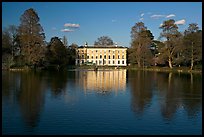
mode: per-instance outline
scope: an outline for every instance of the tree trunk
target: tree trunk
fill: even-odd
[[[168,62],[169,64],[169,66],[172,70],[173,66],[172,68],[172,63],[171,58],[169,58]]]
[[[137,60],[138,67],[140,68],[141,67],[141,63],[140,60]]]
[[[194,62],[193,58],[194,60],[193,51],[194,53],[193,48],[193,43],[192,41],[192,45],[191,49],[192,47],[191,52],[191,69],[190,67],[191,71],[193,68]]]
[[[193,68],[194,62],[192,57],[191,60],[191,68],[189,69],[193,70]]]

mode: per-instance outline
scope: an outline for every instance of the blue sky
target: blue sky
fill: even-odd
[[[52,37],[56,36],[61,38],[66,35],[69,44],[74,43],[82,45],[86,42],[92,46],[97,39],[97,38],[103,36],[109,36],[113,41],[118,43],[118,45],[129,47],[131,39],[130,36],[131,27],[135,25],[135,23],[142,21],[145,25],[153,34],[155,38],[153,38],[157,40],[162,30],[158,28],[162,22],[169,19],[174,19],[178,25],[180,31],[184,31],[190,23],[197,23],[201,30],[202,28],[202,2],[2,2],[2,29],[10,25],[20,25],[20,17],[27,9],[31,8],[35,9],[38,14],[40,18],[40,23],[44,30],[46,37],[46,41],[49,42]]]

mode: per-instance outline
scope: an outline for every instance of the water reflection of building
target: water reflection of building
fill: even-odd
[[[122,70],[114,70],[96,71],[78,71],[77,73],[79,82],[78,82],[80,86],[82,86],[85,92],[88,91],[104,92],[109,91],[115,91],[113,92],[124,91],[126,88],[126,70],[124,69]]]

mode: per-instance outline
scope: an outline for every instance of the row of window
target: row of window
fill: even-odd
[[[105,60],[103,61],[99,60],[99,64],[101,65],[104,64],[102,65],[107,65]],[[123,64],[126,62],[122,61],[118,61],[118,64],[122,63]],[[115,64],[115,61],[113,59],[112,64]],[[108,64],[111,64],[111,61],[108,61]],[[84,64],[84,60],[82,60],[82,64]],[[95,62],[97,64],[98,64],[98,61]],[[92,60],[91,62],[94,63]],[[79,64],[79,59],[78,62]]]
[[[108,50],[109,54],[111,51],[114,53],[118,53],[116,52],[120,53],[119,49],[117,52],[117,50],[115,51],[113,50]],[[97,54],[98,50],[95,50],[95,51]],[[99,50],[100,52],[101,54],[102,51],[103,50]],[[104,53],[106,53],[106,50],[104,50]],[[122,53],[124,53],[124,50],[122,50]],[[83,49],[81,52],[84,53]],[[91,51],[93,54],[94,50]],[[78,52],[79,52],[79,51],[78,50]]]
[[[108,59],[111,59],[111,56],[109,54]],[[115,58],[114,54],[112,59],[116,59]],[[100,55],[100,59],[102,59],[102,55]],[[104,55],[104,59],[106,59],[106,55]],[[120,55],[118,55],[118,59],[120,59]],[[122,59],[124,59],[124,55],[122,55]],[[84,58],[84,55],[82,55],[82,58]],[[90,59],[88,55],[87,58],[88,59]],[[91,56],[91,59],[93,59],[93,56]],[[96,59],[98,59],[98,56],[96,56]]]

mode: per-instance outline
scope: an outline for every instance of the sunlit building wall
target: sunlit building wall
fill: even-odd
[[[100,66],[126,66],[127,64],[126,59],[127,61],[126,55],[127,57],[127,48],[125,47],[115,45],[113,46],[105,46],[107,47],[100,46],[94,47],[96,46],[90,46],[87,45],[79,47],[76,51],[77,56],[75,64],[77,65],[81,65],[85,64],[90,65],[95,65],[93,64]]]

